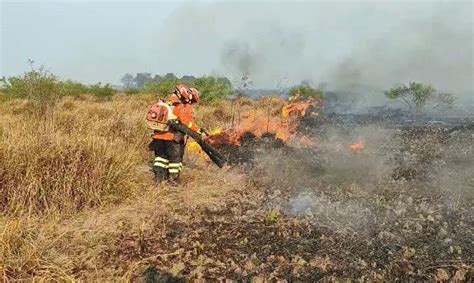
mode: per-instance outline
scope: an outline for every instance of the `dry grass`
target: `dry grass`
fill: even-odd
[[[81,254],[68,254],[67,249],[69,243],[75,246],[82,242],[70,237],[71,233],[61,221],[66,217],[77,217],[77,213],[86,209],[124,201],[135,196],[151,183],[144,166],[147,156],[145,148],[146,138],[146,130],[142,124],[143,112],[151,99],[147,97],[136,100],[125,98],[119,98],[109,102],[96,102],[88,96],[75,99],[66,99],[61,102],[45,116],[38,116],[32,104],[28,101],[5,101],[0,106],[0,211],[4,216],[0,218],[0,273],[4,279],[71,279],[75,262],[81,258]],[[68,226],[74,231],[78,227]],[[98,243],[90,242],[91,247]]]
[[[46,117],[37,117],[29,101],[3,101],[0,108],[0,281],[130,281],[140,279],[149,267],[188,279],[274,280],[333,281],[358,278],[365,281],[427,280],[457,278],[461,281],[472,277],[472,250],[469,237],[472,226],[471,208],[462,203],[457,211],[445,211],[444,206],[414,183],[400,185],[388,178],[375,183],[379,176],[359,177],[375,170],[360,165],[360,161],[378,167],[363,158],[370,150],[341,160],[330,148],[315,157],[311,152],[288,149],[265,149],[265,144],[254,144],[260,150],[252,172],[241,172],[248,167],[219,169],[199,154],[187,154],[182,179],[183,183],[178,189],[164,185],[157,189],[146,164],[152,158],[147,149],[149,134],[143,123],[144,112],[155,99],[149,96],[117,97],[110,101],[99,102],[88,96],[62,100]],[[228,127],[239,122],[239,113],[255,109],[269,113],[281,107],[281,100],[269,99],[255,102],[243,99],[232,102],[223,101],[197,108],[198,122],[207,129]],[[315,206],[307,207],[305,197],[300,197],[300,188],[312,194],[309,198]],[[447,154],[454,157],[459,146],[456,142]],[[316,171],[325,157],[329,163],[320,171]],[[302,210],[289,213],[292,206]],[[347,180],[340,176],[346,170]],[[362,222],[362,227],[351,225]],[[302,176],[298,182],[293,176]]]
[[[151,96],[127,97],[117,97],[111,101],[97,101],[88,95],[75,98],[65,98],[44,116],[38,116],[33,104],[26,100],[4,101],[0,104],[0,214],[0,275],[4,280],[15,279],[70,280],[76,278],[116,278],[126,272],[120,269],[96,270],[107,265],[101,253],[114,251],[115,235],[126,231],[132,233],[141,229],[148,218],[165,212],[165,207],[181,207],[176,203],[187,204],[188,209],[209,203],[214,198],[223,194],[223,190],[215,190],[220,184],[208,174],[200,175],[190,170],[184,173],[186,183],[184,193],[176,195],[175,190],[164,189],[157,194],[152,181],[152,176],[146,165],[152,155],[147,149],[150,135],[143,122],[144,112],[155,99]],[[206,127],[221,126],[230,118],[226,116],[218,120],[208,118],[219,108],[228,109],[231,104],[221,103],[217,106],[201,107],[198,120],[203,121],[202,117],[213,121]],[[188,159],[191,166],[213,166],[195,156]],[[156,201],[169,200],[162,203]]]
[[[237,172],[221,171],[211,167],[199,174],[191,170],[185,171],[183,178],[185,185],[178,190],[165,186],[159,190],[149,187],[142,188],[142,192],[136,198],[125,201],[120,204],[111,204],[92,209],[69,216],[50,216],[45,219],[35,216],[26,216],[0,219],[0,244],[0,275],[6,280],[12,279],[43,280],[103,280],[107,281],[120,279],[127,281],[140,275],[149,263],[147,257],[122,262],[118,259],[129,249],[141,253],[141,242],[134,239],[141,239],[145,233],[160,237],[151,230],[160,227],[160,233],[168,233],[168,222],[179,221],[186,222],[209,210],[215,209],[223,205],[222,199],[226,197],[231,198],[233,194],[241,190],[244,184],[243,176]],[[198,160],[200,166],[206,167],[206,163]]]
[[[59,104],[54,110],[44,117],[37,117],[28,102],[10,103],[2,105],[0,121],[0,210],[5,213],[18,215],[57,212],[63,213],[74,212],[87,208],[124,199],[131,196],[143,186],[144,175],[139,170],[147,156],[143,149],[146,142],[146,131],[141,120],[146,105],[145,101],[124,100],[99,103],[95,102],[66,100]]]

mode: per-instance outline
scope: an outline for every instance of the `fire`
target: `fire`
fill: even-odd
[[[246,139],[261,138],[269,134],[279,140],[292,146],[309,148],[315,146],[315,141],[309,137],[303,134],[298,132],[301,120],[306,117],[317,116],[317,111],[322,105],[321,100],[311,99],[292,101],[284,101],[278,98],[267,98],[267,100],[255,101],[253,104],[235,109],[238,120],[236,124],[228,128],[216,128],[210,131],[210,136],[205,140],[218,148],[223,145],[232,146],[240,146]],[[186,148],[187,152],[207,158],[206,154],[203,152],[198,143],[190,140]]]
[[[270,113],[269,109],[263,107],[256,109],[252,109],[241,114],[240,124],[235,127],[225,130],[219,129],[216,134],[212,134],[207,141],[215,145],[240,145],[247,133],[259,138],[266,134],[273,134],[276,138],[286,142],[294,140],[297,134],[299,123],[301,119],[310,115],[317,115],[314,110],[321,107],[322,103],[320,100],[312,99],[297,101],[289,103],[283,106],[280,113],[276,115]],[[297,142],[303,146],[310,146],[314,143],[307,137],[301,137]]]
[[[202,150],[198,143],[194,141],[191,141],[190,143],[189,141],[186,147],[186,150],[189,152],[200,154],[202,153]]]
[[[200,146],[197,142],[193,141],[189,141],[186,147],[187,152],[188,151],[193,153],[205,155],[202,150]],[[218,128],[211,130],[209,133],[211,137],[221,135],[223,132],[223,130],[219,128]]]
[[[308,112],[315,106],[313,103],[306,101],[301,101],[299,102],[294,102],[287,105],[282,108],[282,117],[287,118],[292,116],[301,117],[305,117]]]
[[[357,142],[349,145],[349,149],[353,151],[359,151],[365,148],[365,143],[361,140]]]

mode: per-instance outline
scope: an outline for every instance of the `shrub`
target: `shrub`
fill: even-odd
[[[290,90],[290,99],[292,100],[307,99],[311,98],[318,99],[322,99],[323,97],[323,91],[319,89],[312,88],[310,85],[306,84],[301,84],[301,85],[294,87]]]
[[[135,95],[140,93],[141,91],[140,89],[136,88],[128,88],[124,90],[124,93],[127,95]]]
[[[6,78],[3,76],[0,80],[0,99],[5,98],[5,90],[6,82]]]
[[[99,82],[99,83],[92,85],[88,88],[88,92],[91,94],[93,94],[97,97],[102,100],[107,100],[111,98],[114,95],[115,91],[108,83],[103,85]]]
[[[218,100],[227,98],[235,93],[231,84],[228,80],[221,78],[212,77],[208,76],[209,77],[203,77],[195,79],[191,85],[195,87],[202,93],[201,97],[203,102],[212,102]]]
[[[65,80],[67,81],[63,81],[59,82],[60,88],[60,92],[61,96],[78,96],[82,94],[84,94],[88,92],[88,87],[80,82],[76,82],[71,80]]]
[[[385,95],[389,98],[398,100],[405,104],[412,111],[414,111],[419,114],[426,105],[431,104],[434,109],[439,107],[446,108],[452,108],[454,104],[455,100],[451,94],[438,92],[430,85],[426,85],[419,83],[415,82],[411,82],[407,85],[398,85],[385,92]]]
[[[57,101],[64,96],[72,96],[76,97],[82,94],[92,94],[101,99],[107,99],[113,96],[116,91],[108,84],[99,83],[89,86],[82,83],[69,80],[61,80],[43,67],[36,69],[32,66],[33,61],[29,61],[31,67],[31,71],[26,72],[22,75],[8,78],[3,77],[0,81],[0,93],[7,98],[24,98],[30,100],[33,104],[35,111],[42,114],[49,109],[56,105]]]
[[[136,88],[130,87],[126,88],[125,93],[128,94],[136,94],[140,93],[147,94],[152,94],[161,98],[165,98],[171,94],[176,86],[181,83],[197,88],[202,94],[202,102],[211,102],[227,98],[235,93],[230,82],[227,78],[214,77],[210,76],[196,78],[192,76],[184,76],[180,79],[170,72],[164,76],[160,76],[156,75],[152,80],[150,73],[139,73],[134,80],[136,82],[132,85],[141,86],[140,82],[143,81],[143,88],[137,87]],[[126,75],[122,80],[125,86],[129,86],[130,75]]]
[[[146,82],[144,87],[143,92],[149,94],[154,94],[162,98],[164,98],[171,94],[176,86],[176,85],[180,83],[180,82],[177,78],[171,77],[166,77],[162,78],[158,81],[148,81]]]
[[[7,78],[9,79],[3,79],[4,87],[3,91],[6,96],[14,98],[26,98],[33,102],[36,112],[43,115],[46,111],[54,106],[60,97],[60,88],[59,79],[54,75],[42,67],[36,70],[32,67],[31,71],[27,72],[20,76]]]

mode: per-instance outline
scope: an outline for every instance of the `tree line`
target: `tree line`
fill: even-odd
[[[43,106],[53,104],[63,96],[77,96],[85,94],[91,94],[101,99],[108,99],[121,91],[108,84],[99,83],[88,85],[75,81],[62,79],[42,67],[34,68],[33,61],[29,60],[31,70],[26,72],[22,75],[7,78],[3,76],[0,81],[0,98],[25,98],[34,101]],[[196,88],[202,93],[202,101],[205,103],[236,96],[244,95],[239,87],[236,89],[228,78],[224,77],[205,76],[197,77],[186,75],[179,78],[171,72],[164,75],[153,75],[149,73],[137,73],[136,75],[126,74],[121,78],[124,93],[128,95],[143,94],[152,94],[162,98],[170,95],[177,84],[183,83]],[[411,111],[418,114],[424,109],[430,106],[434,108],[452,108],[455,102],[455,97],[451,94],[438,91],[430,85],[416,82],[410,82],[406,84],[398,84],[383,93],[388,98],[402,102]],[[304,99],[313,98],[324,99],[325,93],[322,89],[313,88],[307,81],[288,89],[287,95],[294,99]]]
[[[153,75],[150,73],[137,73],[135,76],[131,74],[127,73],[121,79],[125,94],[141,94],[139,93],[154,94],[163,97],[169,95],[177,84],[184,83],[190,86],[195,87],[203,94],[202,98],[203,102],[214,101],[232,96],[235,92],[231,82],[228,78],[222,77],[207,76],[197,77],[186,75],[181,77],[178,77],[172,73],[168,73],[164,75]]]

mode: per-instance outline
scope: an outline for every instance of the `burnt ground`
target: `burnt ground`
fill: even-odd
[[[189,209],[183,207],[174,209],[175,217],[157,214],[157,220],[150,229],[135,235],[125,234],[117,239],[117,245],[122,246],[118,254],[106,256],[115,262],[144,261],[146,269],[137,274],[137,279],[174,282],[192,279],[229,279],[244,282],[255,280],[282,280],[307,282],[321,280],[357,279],[387,281],[402,280],[472,281],[474,256],[473,245],[474,212],[472,207],[474,191],[473,162],[474,129],[472,121],[460,120],[440,122],[407,122],[394,115],[391,119],[386,116],[342,115],[333,114],[316,120],[304,121],[301,131],[316,137],[319,143],[314,148],[300,148],[287,146],[270,135],[257,139],[249,134],[240,148],[231,146],[221,148],[234,166],[248,175],[239,190],[234,191],[217,204]],[[362,138],[366,147],[356,153],[347,149],[347,144]]]

